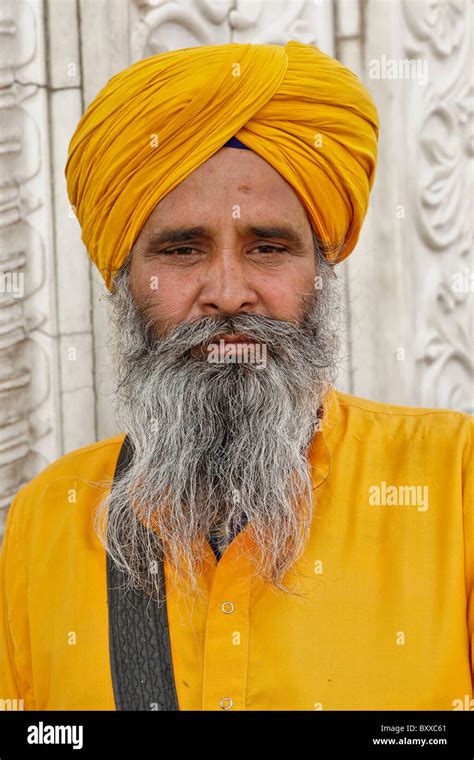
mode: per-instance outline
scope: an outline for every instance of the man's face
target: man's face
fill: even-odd
[[[130,287],[133,295],[146,317],[153,319],[160,334],[165,335],[179,323],[206,316],[251,313],[287,320],[298,320],[304,312],[303,299],[314,294],[315,258],[312,231],[305,209],[288,183],[264,160],[249,150],[222,148],[160,201],[148,219],[134,245],[130,263]]]
[[[191,594],[198,589],[198,569],[205,556],[205,537],[217,530],[225,547],[246,520],[258,550],[257,573],[278,588],[304,544],[309,530],[314,499],[307,450],[319,423],[327,385],[335,377],[338,345],[336,322],[337,295],[333,272],[315,247],[308,217],[293,190],[269,165],[251,152],[227,147],[211,158],[159,203],[138,238],[129,263],[116,277],[110,299],[113,355],[117,380],[117,413],[123,430],[127,431],[133,454],[131,465],[110,492],[110,510],[106,500],[108,552],[137,586],[151,590],[156,582],[153,570],[157,552],[162,552],[172,566],[181,568],[181,579]],[[203,361],[204,347],[240,335],[264,347],[262,364],[257,348],[228,362],[226,352]],[[137,518],[150,530],[141,535]],[[322,284],[315,289],[316,269]]]

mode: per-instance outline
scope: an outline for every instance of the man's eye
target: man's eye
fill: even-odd
[[[282,253],[286,251],[286,249],[273,246],[274,245],[262,245],[252,250],[258,251],[262,251],[263,249],[267,249],[265,253],[273,252]]]
[[[197,249],[190,247],[178,247],[178,248],[161,251],[162,255],[168,256],[176,254],[180,256],[187,256],[193,253],[198,253]],[[273,246],[274,245],[261,245],[252,250],[267,254],[276,252],[277,253],[282,253],[287,249]]]
[[[189,247],[178,247],[180,248],[171,249],[160,252],[164,255],[172,255],[175,253],[179,252],[179,255],[189,255],[190,252],[192,252],[196,251],[196,249]]]

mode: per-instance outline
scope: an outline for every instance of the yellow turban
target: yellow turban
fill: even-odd
[[[235,43],[181,49],[145,58],[112,77],[83,114],[71,139],[65,171],[68,195],[82,228],[82,240],[109,288],[116,273],[125,262],[134,243],[151,212],[159,201],[234,136],[274,167],[295,191],[307,212],[315,233],[330,246],[346,243],[340,261],[351,253],[357,242],[367,207],[376,167],[379,122],[376,107],[357,76],[316,47],[291,40],[285,46]]]

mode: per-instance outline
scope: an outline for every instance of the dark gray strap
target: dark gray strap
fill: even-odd
[[[144,592],[124,589],[125,577],[106,553],[110,660],[115,703],[117,711],[178,711],[179,707],[174,680],[166,603],[159,605]],[[131,461],[132,453],[131,445],[126,435],[119,454],[114,477],[114,482]],[[161,558],[158,569],[160,588],[164,588],[164,570]]]

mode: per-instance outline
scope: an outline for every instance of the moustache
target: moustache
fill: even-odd
[[[231,316],[225,316],[221,315],[200,317],[192,320],[181,322],[164,336],[154,336],[154,346],[161,355],[169,350],[185,352],[203,348],[210,344],[219,342],[220,338],[225,335],[245,336],[248,342],[262,343],[268,346],[268,350],[280,356],[287,350],[290,345],[300,342],[313,333],[309,327],[305,330],[305,324],[297,321],[284,320],[252,313],[247,313]]]

